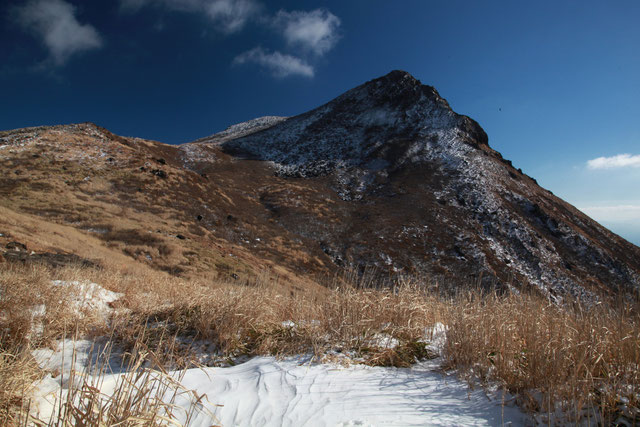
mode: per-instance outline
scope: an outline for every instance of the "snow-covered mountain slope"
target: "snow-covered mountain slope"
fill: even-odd
[[[249,135],[269,128],[288,119],[288,117],[276,116],[264,116],[230,126],[223,131],[201,139],[194,142],[221,143],[233,139]]]
[[[387,75],[359,86],[318,108],[246,135],[234,134],[210,139],[200,146],[218,147],[237,158],[268,161],[274,165],[276,174],[284,178],[306,178],[330,187],[350,206],[342,216],[313,216],[314,230],[300,233],[319,242],[323,250],[338,264],[371,265],[397,273],[415,273],[476,281],[506,287],[531,285],[551,295],[570,294],[590,299],[594,290],[637,289],[640,285],[640,249],[615,235],[543,188],[488,146],[488,137],[477,123],[468,117],[456,114],[434,88],[422,84],[405,71],[393,71]],[[277,221],[288,230],[298,227],[292,217],[283,213],[290,202],[278,200]],[[267,194],[262,199],[274,199]]]
[[[223,141],[217,140],[211,142],[222,144],[225,151],[238,155],[277,162],[285,176],[312,176],[325,173],[338,167],[359,165],[371,169],[398,167],[418,156],[424,156],[429,148],[429,142],[433,142],[442,137],[446,138],[450,129],[456,129],[462,141],[470,144],[487,143],[486,133],[472,120],[453,112],[446,101],[432,87],[423,85],[409,74],[401,71],[394,71],[386,76],[364,84],[345,93],[327,104],[307,113],[291,118],[285,122],[245,136],[238,135]],[[402,152],[383,150],[390,143],[397,145],[402,144]]]

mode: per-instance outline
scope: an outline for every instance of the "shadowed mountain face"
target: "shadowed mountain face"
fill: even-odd
[[[532,286],[553,296],[567,293],[589,299],[593,292],[635,291],[640,287],[640,249],[612,233],[543,188],[490,148],[486,134],[474,120],[455,113],[433,87],[423,85],[406,72],[395,71],[351,90],[319,108],[292,118],[269,116],[235,125],[220,133],[177,147],[151,141],[118,137],[91,124],[29,129],[0,133],[0,163],[5,171],[2,208],[82,230],[106,230],[99,239],[135,260],[182,275],[198,275],[215,270],[219,275],[274,269],[286,276],[321,278],[345,268],[373,267],[385,274],[418,275],[460,286],[478,283],[513,288]],[[57,208],[48,207],[51,194],[56,194]],[[31,175],[15,174],[16,170],[32,170]],[[92,219],[104,227],[91,226]],[[123,236],[123,230],[137,238]]]

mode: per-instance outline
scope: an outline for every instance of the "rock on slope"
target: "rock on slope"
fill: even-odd
[[[337,264],[372,265],[395,272],[421,273],[466,282],[473,280],[505,286],[532,285],[552,295],[569,293],[587,298],[594,290],[637,289],[640,285],[640,249],[607,230],[584,214],[543,188],[488,146],[488,138],[480,126],[470,118],[456,114],[434,88],[423,84],[404,71],[393,71],[387,75],[358,86],[315,110],[284,120],[261,121],[261,126],[237,125],[243,133],[224,132],[203,140],[198,144],[216,147],[238,158],[273,162],[275,173],[291,183],[309,179],[330,187],[349,205],[341,216],[314,215],[306,219],[316,224],[315,231],[297,233],[315,239]],[[294,229],[294,218],[282,213],[291,202],[281,200],[269,203],[278,207],[277,221],[289,230]]]

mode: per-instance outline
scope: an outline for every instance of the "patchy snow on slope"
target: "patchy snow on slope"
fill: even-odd
[[[45,155],[53,159],[63,161],[75,161],[84,165],[90,165],[93,170],[100,170],[117,164],[117,158],[122,156],[124,152],[121,144],[95,125],[90,123],[83,123],[79,124],[61,125],[49,127],[34,127],[21,129],[10,132],[0,132],[0,145],[10,148],[8,152],[13,156],[26,152]],[[103,162],[107,157],[113,159],[108,163]]]
[[[289,117],[279,116],[265,116],[257,118],[248,121],[232,125],[227,128],[223,131],[213,135],[217,137],[236,136],[245,135],[252,132],[270,127],[287,119]]]
[[[200,139],[191,143],[183,144],[178,147],[184,166],[191,170],[196,170],[199,162],[215,162],[216,157],[213,151],[206,149],[206,145],[201,143],[219,144],[228,140],[252,134],[269,128],[288,119],[288,117],[276,116],[264,116],[230,126],[223,131]]]
[[[81,318],[88,316],[93,316],[107,323],[113,310],[111,304],[123,296],[123,294],[110,291],[105,289],[98,284],[87,281],[73,281],[51,280],[53,286],[65,288],[65,293],[70,299],[63,301],[48,301],[47,303],[36,305],[31,311],[31,336],[38,336],[42,334],[43,328],[43,322],[47,312],[47,304],[55,304],[68,303],[76,315]]]
[[[263,116],[243,122],[232,125],[222,131],[193,142],[219,143],[228,140],[252,134],[269,128],[288,119],[288,117],[282,116]]]
[[[53,280],[52,283],[55,286],[66,287],[70,289],[72,297],[71,302],[73,308],[76,313],[80,314],[88,312],[97,312],[104,316],[108,314],[111,310],[111,304],[123,296],[123,294],[110,291],[105,289],[98,284],[85,281],[71,281]]]
[[[178,148],[182,162],[185,168],[193,171],[197,171],[197,164],[205,162],[211,164],[217,160],[217,156],[205,146],[200,144],[190,143],[188,144],[184,144],[178,147]]]

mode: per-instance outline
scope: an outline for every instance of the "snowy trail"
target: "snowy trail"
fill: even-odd
[[[410,369],[380,368],[357,365],[346,368],[330,365],[300,365],[299,359],[278,360],[267,357],[258,357],[233,368],[190,369],[181,381],[182,385],[200,394],[205,393],[211,403],[223,406],[216,408],[215,415],[222,426],[348,426],[352,425],[373,426],[483,426],[522,425],[525,420],[524,414],[516,408],[505,406],[503,411],[500,395],[488,397],[483,390],[470,390],[467,385],[453,377],[433,371],[434,363],[418,365]],[[212,419],[202,412],[191,425],[211,426]]]
[[[325,363],[310,363],[309,356],[297,356],[284,359],[269,357],[256,357],[233,367],[192,369],[170,373],[180,384],[180,389],[190,391],[177,395],[173,412],[179,422],[185,425],[195,399],[206,396],[190,419],[189,426],[319,426],[487,426],[522,425],[530,423],[530,418],[513,405],[503,405],[502,395],[480,389],[472,390],[455,376],[438,371],[442,358],[418,363],[409,368],[375,367],[354,364],[349,366]],[[51,374],[39,382],[33,401],[34,414],[46,420],[54,413],[56,397],[65,396],[68,385],[62,379],[68,378],[71,370],[81,371],[91,359],[91,341],[66,341],[59,343],[57,350],[37,350],[33,353],[40,366]],[[121,372],[103,376],[98,386],[105,395],[111,395],[122,378]],[[429,334],[434,350],[443,344],[445,327],[437,324]],[[117,355],[112,355],[109,366],[117,366]],[[163,400],[170,401],[169,392]],[[512,396],[504,396],[509,402]]]
[[[304,364],[301,357],[280,360],[270,357],[257,357],[235,367],[194,369],[174,374],[183,388],[194,391],[198,396],[207,395],[201,402],[206,410],[198,411],[190,420],[189,426],[356,426],[483,426],[524,425],[527,420],[526,415],[513,406],[502,406],[501,394],[487,393],[480,389],[472,390],[464,383],[453,376],[434,370],[438,364],[434,361],[421,363],[409,368],[387,368],[356,365],[345,367],[328,364]],[[52,398],[60,395],[59,380],[50,377],[39,386],[41,396],[33,401],[39,415],[47,420],[56,405]],[[193,401],[193,393],[184,393],[177,397],[174,414],[179,422],[186,425],[186,416]],[[103,393],[112,394],[122,374],[104,376],[100,387]]]

